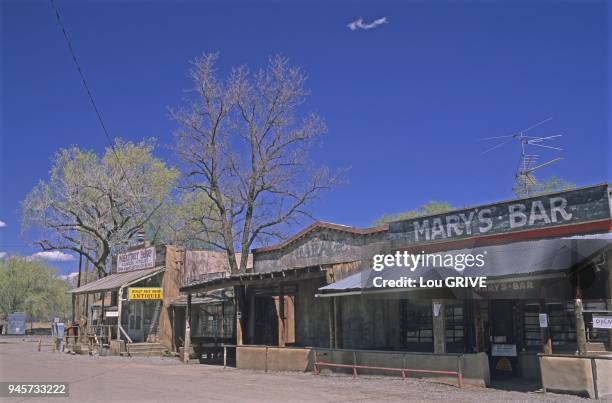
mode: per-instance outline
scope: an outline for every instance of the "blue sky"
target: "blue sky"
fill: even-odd
[[[481,156],[488,144],[478,140],[483,137],[509,134],[551,116],[552,120],[532,134],[562,134],[563,161],[541,171],[540,176],[556,175],[582,186],[610,180],[610,11],[607,1],[562,2],[542,1],[492,2],[395,1],[257,2],[175,2],[165,1],[101,2],[57,0],[66,26],[105,121],[112,135],[135,140],[153,136],[159,140],[158,155],[176,164],[172,151],[174,123],[168,118],[167,107],[179,105],[190,83],[187,77],[188,61],[203,52],[220,51],[222,73],[234,65],[247,64],[253,69],[265,65],[268,55],[282,53],[307,71],[312,94],[304,107],[325,117],[329,132],[311,158],[332,168],[349,167],[348,183],[323,196],[311,209],[319,219],[355,226],[369,226],[379,215],[411,209],[429,200],[445,200],[458,207],[510,199],[514,172],[518,163],[518,148],[509,145]],[[59,148],[74,145],[101,151],[107,144],[82,87],[48,1],[2,1],[1,10],[0,220],[7,224],[0,231],[0,251],[29,254],[36,251],[20,233],[19,203],[37,181],[47,177],[52,154]],[[389,23],[370,30],[349,30],[346,25],[360,16],[367,22],[385,16]],[[64,272],[74,271],[75,262],[53,263]]]

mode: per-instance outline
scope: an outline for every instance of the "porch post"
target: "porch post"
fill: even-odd
[[[246,342],[248,344],[255,344],[255,293],[253,289],[247,290],[248,308],[248,325],[246,337],[244,338],[243,342]]]
[[[234,288],[235,300],[236,304],[235,315],[236,327],[235,325],[236,339],[236,346],[243,346],[243,325],[242,327],[243,319],[243,311],[245,304],[244,286],[237,286]]]
[[[192,297],[191,293],[188,293],[187,298],[187,302],[185,320],[185,332],[184,336],[185,338],[184,342],[183,355],[183,363],[189,363],[191,344],[190,326],[191,326]]]
[[[552,346],[551,337],[549,329],[550,324],[548,324],[548,327],[540,327],[541,345],[541,350],[543,354],[552,354]],[[546,303],[544,299],[539,300],[539,313],[544,314],[548,317],[548,311]]]
[[[576,287],[576,293],[574,303],[575,322],[576,330],[576,337],[578,352],[579,355],[586,355],[587,351],[587,345],[586,338],[585,325],[583,313],[583,305],[581,296],[581,292],[579,282]]]
[[[612,310],[612,248],[604,255],[606,266],[604,272],[604,276],[606,283],[606,294],[607,300],[606,302],[607,310]],[[612,329],[608,329],[608,345],[607,347],[608,351],[612,351]]]
[[[433,300],[432,303],[433,334],[434,353],[438,354],[442,354],[446,352],[445,333],[446,333],[445,318],[445,306],[443,300]]]
[[[123,291],[123,287],[120,287],[118,291],[117,300],[117,314],[118,312],[117,321],[117,336],[116,340],[121,340],[121,329],[122,325],[121,321],[122,315],[122,307]]]
[[[333,297],[329,297],[331,298],[328,298],[328,317],[329,339],[329,348],[331,349],[335,348],[334,341],[335,341],[334,320],[334,313],[335,315],[334,308]]]
[[[341,307],[341,299],[338,297],[331,297],[333,300],[334,318],[333,316],[334,324],[334,348],[342,348],[342,330]]]
[[[286,343],[285,315],[285,298],[283,284],[279,285],[278,322],[278,343],[279,347],[284,347]]]

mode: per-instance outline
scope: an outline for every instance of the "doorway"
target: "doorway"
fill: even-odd
[[[143,302],[137,301],[132,301],[129,303],[128,318],[128,334],[130,338],[134,342],[139,342],[143,340]]]
[[[514,309],[514,301],[510,300],[491,300],[489,307],[489,340],[490,344],[489,353],[490,371],[492,379],[501,379],[518,376],[518,353]]]

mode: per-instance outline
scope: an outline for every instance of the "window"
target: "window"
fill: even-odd
[[[460,344],[463,346],[465,335],[465,330],[464,311],[463,300],[458,302],[446,302],[445,307],[446,335],[445,339],[447,344]]]
[[[401,346],[406,349],[416,351],[428,351],[433,350],[433,328],[432,307],[430,302],[421,303],[417,303],[410,301],[402,300],[400,304],[401,332]]]

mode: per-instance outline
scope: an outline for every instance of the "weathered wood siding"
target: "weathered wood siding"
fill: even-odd
[[[324,265],[357,261],[371,258],[372,254],[379,253],[384,248],[387,242],[386,237],[386,231],[373,234],[357,234],[324,228],[312,232],[284,247],[276,250],[261,252],[255,250],[253,256],[255,272],[261,272],[274,271],[292,268]]]

